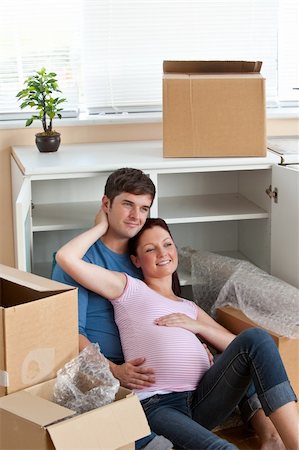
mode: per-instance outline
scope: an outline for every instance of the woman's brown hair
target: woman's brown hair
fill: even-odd
[[[129,254],[132,255],[137,256],[137,249],[141,235],[148,229],[151,229],[157,226],[167,231],[173,240],[173,238],[168,226],[164,220],[160,218],[147,218],[146,222],[140,231],[133,237],[129,241],[128,246]],[[181,288],[177,271],[172,274],[172,288],[175,295],[181,296]]]

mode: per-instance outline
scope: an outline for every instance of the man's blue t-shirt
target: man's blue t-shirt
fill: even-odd
[[[99,344],[102,353],[110,360],[115,363],[119,364],[124,362],[118,329],[114,319],[114,312],[110,301],[86,289],[80,285],[64,272],[57,263],[53,269],[52,278],[63,283],[78,287],[79,333],[87,337],[91,342]],[[83,258],[86,261],[108,269],[120,272],[124,272],[136,278],[141,278],[141,271],[133,265],[128,254],[119,254],[114,252],[104,245],[99,239],[98,241],[91,246]]]

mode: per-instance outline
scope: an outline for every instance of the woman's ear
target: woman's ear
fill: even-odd
[[[138,257],[134,255],[130,255],[131,260],[134,265],[138,268],[140,268],[141,267],[139,261]]]

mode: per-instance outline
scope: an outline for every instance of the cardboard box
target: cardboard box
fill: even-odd
[[[8,394],[56,377],[57,370],[78,354],[78,323],[77,300],[77,289],[63,284],[9,267],[0,264],[0,396]]]
[[[7,396],[0,399],[0,421],[2,425],[2,431],[0,439],[0,448],[7,450],[73,450],[77,449],[84,450],[112,450],[120,448],[135,449],[134,441],[148,435],[150,431],[147,420],[137,396],[127,389],[120,388],[115,401],[109,405],[78,415],[73,411],[63,407],[51,401],[55,379]]]
[[[267,330],[275,341],[284,364],[292,386],[299,400],[299,378],[298,374],[299,368],[299,339],[291,339],[277,334],[271,331]],[[235,334],[237,334],[246,329],[252,327],[257,327],[262,328],[250,319],[239,310],[231,307],[223,307],[218,309],[217,310],[217,321],[226,328]],[[298,407],[299,410],[299,403],[297,403]]]
[[[266,150],[265,80],[260,73],[262,62],[230,61],[164,61],[163,68],[163,157],[214,157],[265,156]]]

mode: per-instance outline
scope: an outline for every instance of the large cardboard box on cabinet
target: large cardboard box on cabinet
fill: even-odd
[[[271,335],[277,346],[282,359],[292,386],[299,400],[299,378],[298,374],[299,366],[299,339],[290,339],[284,336],[279,335],[271,331],[267,330]],[[260,327],[250,319],[240,310],[230,307],[222,307],[218,309],[216,317],[218,322],[226,328],[235,334],[237,334],[246,329],[252,327]],[[299,403],[297,403],[298,407],[299,409]]]
[[[55,377],[58,369],[78,354],[78,323],[77,300],[77,289],[60,283],[6,266],[0,264],[0,396],[6,395]]]
[[[260,73],[262,62],[240,61],[164,61],[163,68],[163,157],[213,157],[266,156],[266,151],[265,80]]]
[[[7,450],[75,450],[98,449],[96,450],[135,449],[134,441],[148,435],[150,431],[147,420],[137,396],[127,389],[121,387],[114,402],[106,406],[89,411],[80,415],[51,401],[55,379],[10,395],[0,399],[0,420],[2,427],[0,441],[0,448]]]

